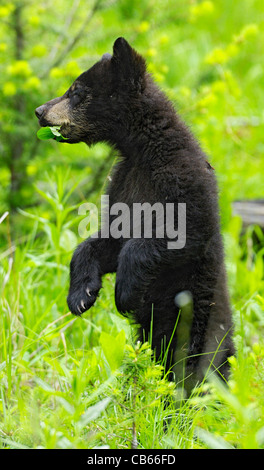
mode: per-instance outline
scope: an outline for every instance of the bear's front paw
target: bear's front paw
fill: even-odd
[[[98,295],[99,291],[101,287],[101,283],[95,283],[97,284],[83,283],[80,287],[73,289],[71,286],[69,292],[67,299],[68,306],[71,312],[75,315],[80,315],[92,307]]]

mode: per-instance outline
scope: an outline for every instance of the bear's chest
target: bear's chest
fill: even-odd
[[[136,166],[121,165],[115,169],[111,177],[111,181],[108,190],[110,204],[113,204],[117,202],[121,202],[126,204],[130,207],[134,203],[141,203],[148,202],[151,204],[157,202],[157,197],[155,197],[155,189],[152,181],[151,180],[151,174],[149,169]]]

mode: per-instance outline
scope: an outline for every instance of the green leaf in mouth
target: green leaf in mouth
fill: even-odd
[[[60,126],[54,126],[52,127],[43,127],[39,129],[37,133],[37,137],[41,140],[55,139],[57,141],[67,140],[67,138],[63,137],[60,132]]]

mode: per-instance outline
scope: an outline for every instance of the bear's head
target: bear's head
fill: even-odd
[[[146,67],[144,59],[132,48],[124,38],[118,38],[115,42],[113,48],[113,55],[104,54],[100,61],[78,77],[64,95],[49,101],[36,109],[35,113],[41,126],[60,126],[60,133],[66,138],[68,143],[84,142],[90,145],[102,141],[114,143],[116,138],[121,137],[133,121],[140,108],[141,97],[144,92],[146,81]]]

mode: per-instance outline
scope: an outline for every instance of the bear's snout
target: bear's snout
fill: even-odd
[[[43,105],[39,106],[39,107],[35,109],[35,113],[38,119],[40,119],[43,115],[46,108],[46,105]]]

